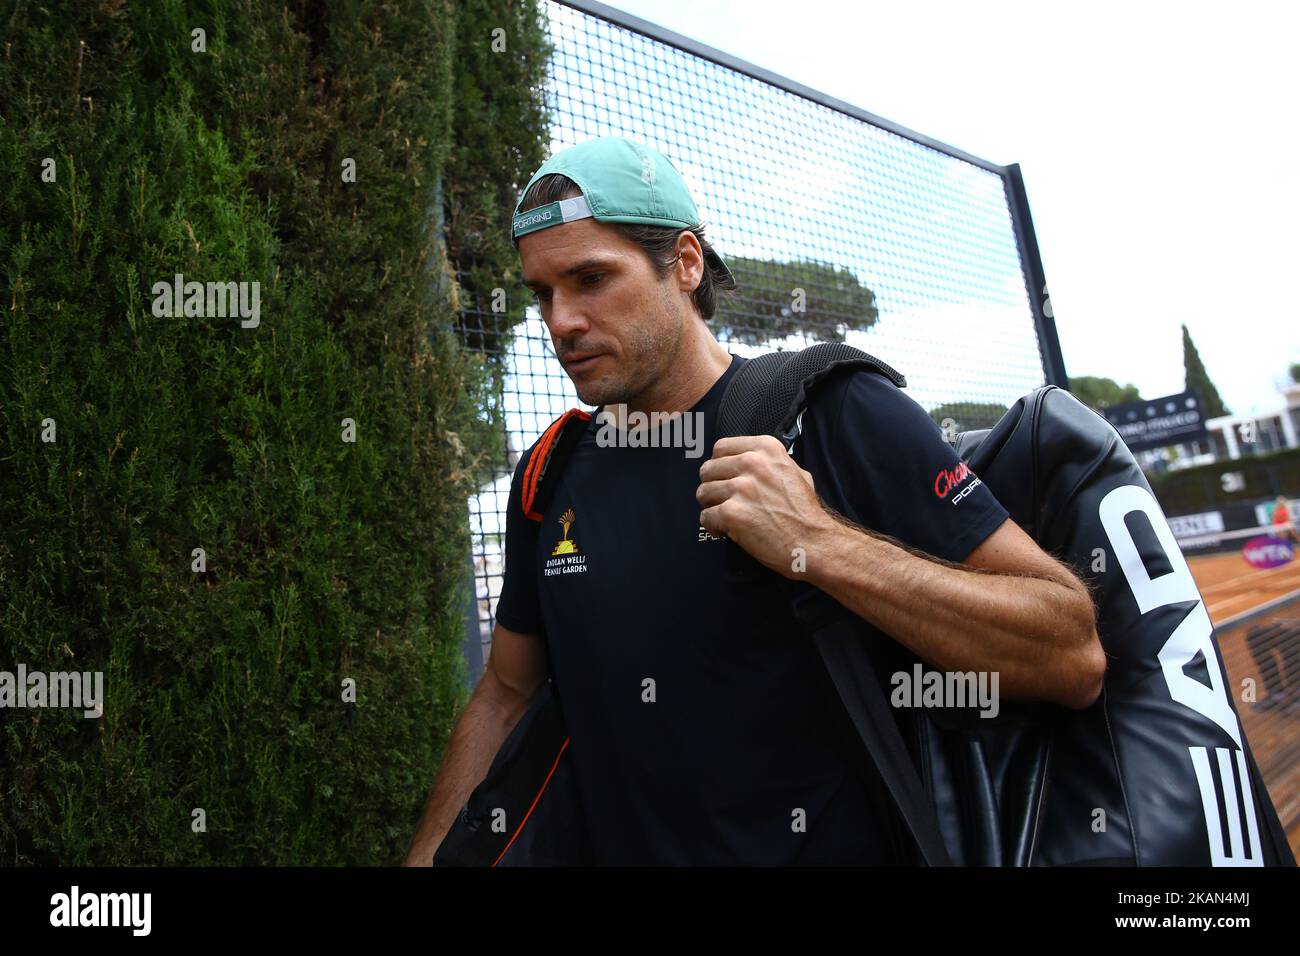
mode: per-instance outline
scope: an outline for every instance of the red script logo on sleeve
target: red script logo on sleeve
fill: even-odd
[[[969,477],[973,476],[973,472],[965,462],[961,462],[955,469],[941,469],[936,478],[934,484],[934,492],[937,497],[946,499],[953,491]],[[957,495],[953,500],[954,505],[982,482],[977,478],[972,484]]]

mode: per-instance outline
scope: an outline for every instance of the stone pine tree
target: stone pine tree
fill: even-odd
[[[727,261],[740,286],[735,293],[720,297],[717,313],[710,324],[715,335],[725,342],[758,346],[790,335],[803,335],[814,341],[844,341],[847,331],[867,331],[877,323],[879,315],[874,291],[850,270],[813,261],[767,260],[731,255]]]
[[[1207,419],[1230,414],[1229,410],[1223,402],[1200,358],[1186,325],[1182,324],[1183,353],[1185,370],[1185,388],[1194,391],[1200,395],[1203,415]]]

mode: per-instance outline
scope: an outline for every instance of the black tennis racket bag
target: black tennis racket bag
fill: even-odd
[[[1102,695],[1093,706],[1080,712],[1044,705],[1006,707],[992,720],[945,712],[915,723],[913,744],[955,861],[998,865],[1291,866],[1296,864],[1239,721],[1230,685],[1203,600],[1166,519],[1135,459],[1111,424],[1063,389],[1046,385],[1019,399],[994,428],[960,435],[956,449],[1042,550],[1068,564],[1095,590],[1099,634],[1109,662]]]

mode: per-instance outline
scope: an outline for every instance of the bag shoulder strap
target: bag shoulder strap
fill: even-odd
[[[780,579],[799,627],[815,644],[857,736],[895,804],[925,864],[933,866],[952,865],[941,834],[937,816],[875,674],[856,616],[828,595],[811,585]],[[800,418],[812,391],[835,375],[862,369],[885,376],[898,387],[906,387],[905,377],[883,361],[844,343],[820,343],[802,350],[771,353],[747,361],[726,386],[718,416],[717,436],[772,434],[789,450],[800,431]],[[729,567],[735,578],[757,570],[756,562],[729,541]]]
[[[907,385],[903,375],[879,359],[844,343],[819,343],[801,350],[772,352],[747,360],[735,373],[724,390],[717,416],[716,434],[718,438],[739,435],[773,435],[782,439],[788,450],[797,435],[797,418],[807,403],[809,394],[826,381],[843,373],[863,369],[882,375],[900,389]]]
[[[555,420],[543,433],[534,446],[523,476],[524,483],[521,494],[521,503],[524,514],[530,521],[541,522],[568,458],[594,414],[573,407]]]
[[[816,644],[828,676],[842,702],[844,710],[917,848],[925,866],[951,866],[952,862],[940,830],[936,810],[931,802],[879,683],[862,629],[855,624],[855,616],[823,591],[809,585],[781,579],[801,630]]]

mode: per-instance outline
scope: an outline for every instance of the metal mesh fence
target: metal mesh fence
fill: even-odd
[[[1228,687],[1252,689],[1252,699],[1237,703],[1243,728],[1294,854],[1300,852],[1300,735],[1296,732],[1300,722],[1300,592],[1294,592],[1263,613],[1253,613],[1238,623],[1228,623],[1216,628],[1215,636],[1223,656]]]
[[[840,339],[880,357],[908,376],[908,393],[941,422],[950,417],[959,429],[991,426],[1020,395],[1048,381],[1030,292],[1003,168],[897,130],[807,91],[663,31],[648,37],[644,22],[620,16],[631,28],[563,3],[548,3],[549,31],[554,48],[547,90],[553,152],[600,135],[623,135],[662,151],[683,174],[707,227],[707,235],[739,279],[740,291],[709,324],[732,353],[747,355]],[[511,464],[557,416],[581,403],[555,356],[546,330],[534,308],[516,331],[502,402]],[[487,650],[503,571],[504,513],[511,476],[507,472],[471,503],[479,635]]]

